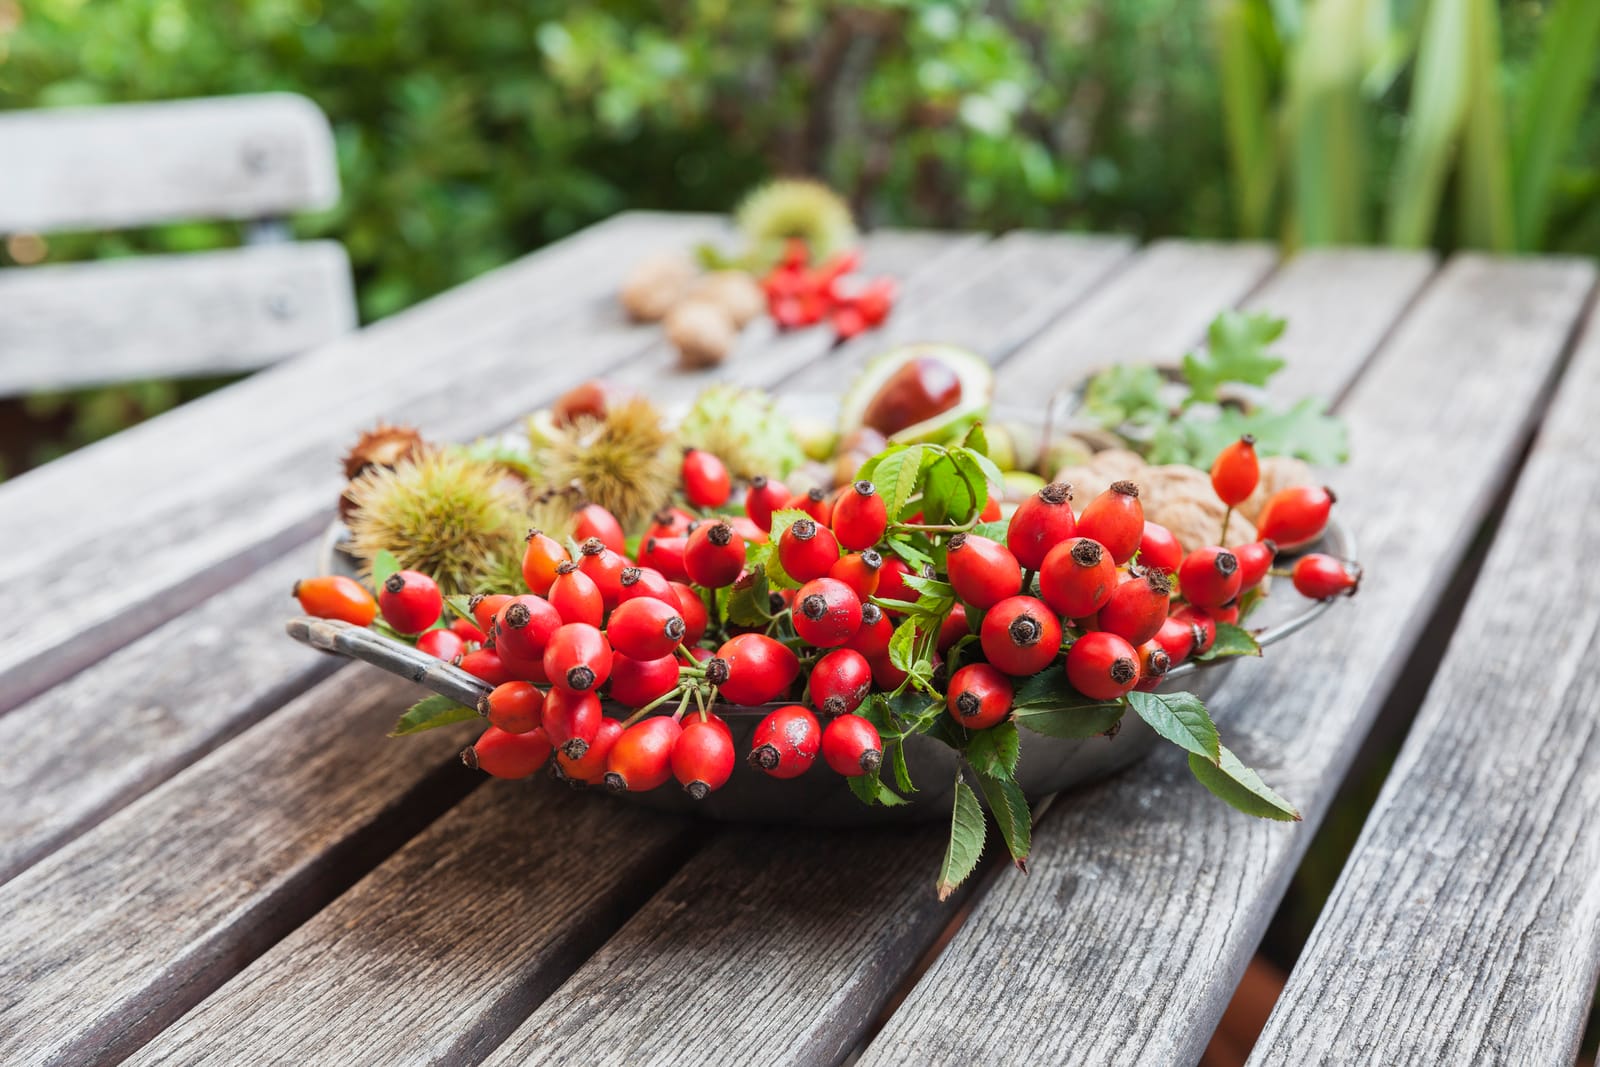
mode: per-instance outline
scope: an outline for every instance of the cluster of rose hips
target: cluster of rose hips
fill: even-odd
[[[985,661],[962,666],[950,679],[947,704],[959,722],[976,730],[996,724],[1010,714],[1014,678],[1034,675],[1051,666],[1065,643],[1064,671],[1071,688],[1091,700],[1115,701],[1134,689],[1154,689],[1171,668],[1212,648],[1220,624],[1238,624],[1242,597],[1268,576],[1279,548],[1294,549],[1316,540],[1325,528],[1334,497],[1326,488],[1288,488],[1272,496],[1263,510],[1259,541],[1233,547],[1204,546],[1185,554],[1171,530],[1145,519],[1136,484],[1119,480],[1074,516],[1069,485],[1053,482],[1022,503],[1010,518],[1004,543],[971,534],[957,533],[946,543],[948,580],[965,607],[985,611],[978,631]],[[1260,479],[1253,439],[1246,437],[1224,451],[1212,469],[1212,486],[1229,510],[1250,497]],[[1300,593],[1319,599],[1354,592],[1360,572],[1331,556],[1312,554],[1299,559],[1291,574]]]
[[[847,340],[882,323],[890,312],[897,291],[893,278],[861,279],[854,274],[860,263],[860,253],[856,250],[841,252],[814,268],[808,266],[809,256],[804,240],[790,239],[784,257],[760,282],[768,301],[769,313],[781,329],[809,327],[827,319],[839,340]]]
[[[751,707],[789,699],[804,670],[806,704],[786,703],[761,719],[745,758],[777,779],[806,773],[818,756],[842,776],[877,775],[884,745],[875,725],[857,712],[872,691],[901,691],[909,676],[890,656],[891,618],[919,600],[911,566],[880,547],[893,528],[942,531],[946,578],[958,599],[938,623],[935,661],[975,631],[982,657],[950,675],[944,699],[950,716],[967,730],[991,727],[1011,714],[1016,679],[1036,675],[1064,656],[1066,682],[1089,700],[1117,700],[1136,687],[1153,688],[1170,668],[1213,647],[1219,623],[1237,623],[1241,597],[1268,576],[1279,546],[1297,548],[1320,537],[1335,499],[1325,488],[1284,489],[1269,500],[1260,519],[1261,540],[1232,548],[1209,545],[1185,554],[1169,529],[1145,520],[1136,485],[1119,481],[1074,516],[1068,485],[1050,483],[1016,507],[1002,542],[971,531],[977,522],[1000,518],[994,500],[962,528],[894,524],[872,481],[793,495],[777,480],[755,477],[744,494],[742,515],[718,512],[732,499],[732,479],[716,455],[690,449],[681,469],[683,499],[705,517],[674,506],[657,514],[630,560],[621,526],[609,512],[591,505],[578,514],[573,550],[540,531],[529,532],[521,571],[529,593],[475,596],[465,617],[440,627],[443,597],[430,577],[402,570],[385,578],[376,601],[349,578],[310,579],[296,587],[306,611],[367,626],[380,611],[387,626],[494,687],[479,704],[490,728],[462,755],[468,764],[500,777],[523,778],[553,760],[560,778],[622,791],[651,790],[674,778],[697,800],[727,783],[738,755],[727,723],[712,711],[716,701]],[[726,627],[709,648],[717,590],[754,588],[748,545],[767,543],[778,511],[801,513],[782,527],[769,557],[798,587],[773,592],[766,627]],[[1213,487],[1230,510],[1252,494],[1259,477],[1252,440],[1246,437],[1222,453],[1212,471]],[[1353,592],[1360,573],[1332,556],[1306,555],[1291,571],[1297,590],[1318,599]],[[601,692],[630,715],[607,716]]]

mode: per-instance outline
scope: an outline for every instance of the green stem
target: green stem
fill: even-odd
[[[961,524],[930,524],[890,523],[890,529],[894,531],[907,531],[929,533],[953,533],[966,532],[975,528],[980,523],[980,515],[975,514],[971,519]]]
[[[1231,516],[1234,509],[1230,506],[1225,512],[1224,518],[1222,524],[1219,544],[1226,546],[1226,539]]]
[[[662,695],[639,709],[626,719],[623,724],[624,728],[632,725],[644,718],[657,707],[681,693],[687,698],[687,691],[681,685]]]

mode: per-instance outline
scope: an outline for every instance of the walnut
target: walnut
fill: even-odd
[[[688,299],[703,300],[719,305],[727,312],[738,328],[742,328],[766,311],[766,299],[761,287],[749,273],[737,270],[725,270],[711,273],[698,280],[689,290]]]
[[[1146,475],[1149,469],[1142,458],[1132,451],[1123,449],[1110,449],[1093,454],[1087,463],[1063,468],[1057,474],[1053,481],[1067,481],[1072,487],[1074,512],[1080,514],[1087,503],[1107,490],[1113,482],[1124,480],[1133,481],[1143,490]]]
[[[643,260],[630,272],[621,289],[620,300],[630,317],[636,321],[651,322],[660,320],[683,299],[695,277],[696,268],[688,258],[680,254],[659,254]]]
[[[1173,464],[1150,468],[1142,497],[1146,519],[1171,529],[1186,553],[1217,542],[1226,508],[1216,496],[1207,473],[1189,466]],[[1232,546],[1257,540],[1254,524],[1236,512],[1229,524],[1227,544]]]
[[[678,350],[682,365],[691,368],[705,368],[721,364],[731,352],[737,337],[737,328],[732,317],[720,305],[696,299],[677,304],[667,316],[664,325],[668,340]]]

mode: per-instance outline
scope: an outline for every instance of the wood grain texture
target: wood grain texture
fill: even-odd
[[[605,1047],[621,1041],[626,1060],[668,1063],[837,1062],[856,1045],[882,1005],[955,913],[932,892],[946,830],[937,829],[864,838],[820,835],[733,835],[700,856],[519,1029],[494,1062],[559,1059],[560,1049]],[[968,327],[973,345],[988,355],[983,338],[1004,336],[1004,294],[1012,288],[1041,297],[1028,278],[1057,276],[1038,258],[1051,242],[1027,240],[1025,254],[1008,254],[971,274],[982,297],[973,300],[953,289],[936,306],[960,306],[984,324],[993,309],[1002,310],[994,333]],[[1216,310],[1213,283],[1184,288],[1173,284],[1165,290],[1167,315],[1142,319],[1154,336],[1182,344],[1197,339]],[[1123,305],[1143,274],[1136,258],[1094,288],[1057,287],[1054,300],[1061,313],[1049,332],[1063,331],[1078,316],[1097,316],[1101,301]],[[687,1020],[686,988],[714,1009],[720,1025],[711,1030],[657,1024],[657,1019]],[[721,899],[732,892],[751,903],[702,918],[686,914],[685,899]],[[628,1000],[597,1011],[608,990],[618,985],[630,991]],[[987,1002],[987,995],[968,990],[962,1003]],[[1075,250],[1069,242],[1057,254],[1070,257]],[[1126,329],[1122,335],[1137,344],[1142,339]],[[1252,261],[1248,285],[1259,279]],[[1002,362],[1001,381],[1012,370]],[[908,318],[906,330],[922,325]]]
[[[1594,277],[1593,265],[1574,261],[1505,261],[1461,256],[1425,293],[1350,392],[1342,412],[1350,422],[1355,455],[1334,482],[1369,567],[1362,594],[1265,662],[1242,664],[1212,706],[1226,742],[1306,814],[1302,826],[1253,821],[1203,794],[1176,751],[1162,751],[1134,771],[1056,802],[1037,831],[1031,875],[1000,878],[864,1055],[862,1064],[997,1061],[1187,1063],[1197,1061],[1307,842],[1476,527],[1501,491]],[[982,1008],[957,1014],[949,1005],[980,1003]]]
[[[294,610],[286,590],[312,563],[307,546],[171,620],[160,614],[151,619],[147,635],[0,718],[0,744],[35,753],[37,758],[0,767],[0,882],[105,817],[332,671],[333,660],[308,655],[283,636],[280,623]],[[321,524],[325,502],[299,493],[291,475],[241,488],[269,499],[280,492],[313,512]],[[66,776],[56,769],[64,761],[74,769]],[[87,708],[106,710],[90,718],[83,714]]]
[[[791,829],[727,832],[686,867],[549,999],[486,1062],[491,1065],[564,1063],[602,1049],[609,1062],[665,1065],[837,1063],[846,1055],[920,954],[957,910],[960,898],[938,905],[931,886],[946,829],[933,827],[842,833],[801,832]]]
[[[439,1003],[441,1012],[456,1004],[448,1026],[465,1032],[482,1033],[505,1032],[493,1018],[483,1018],[484,1012],[493,1015],[490,1004],[500,1004],[501,991],[478,999],[462,998],[456,1003],[455,991],[463,981],[487,983],[492,990],[524,989],[522,1015],[537,998],[530,994],[529,958],[503,952],[502,931],[494,925],[472,926],[457,924],[453,934],[454,956],[450,963],[441,962],[437,969],[426,975],[413,974],[401,958],[376,958],[369,962],[374,976],[398,971],[408,976],[408,992],[413,999]],[[341,1049],[348,1047],[339,1027],[349,1025],[351,1021],[292,1004],[268,1004],[264,994],[250,993],[248,1010],[243,1001],[233,1002],[235,1010],[279,1020],[260,1024],[271,1028],[281,1025],[295,1030],[308,1048],[319,1045]],[[401,896],[433,900],[454,899],[462,893],[451,881],[451,864],[437,862],[423,875],[410,870],[404,878],[384,882],[382,889],[375,889],[368,904],[373,914],[407,910]],[[908,952],[913,956],[932,937],[939,921],[937,911],[915,917],[916,936],[886,947],[894,964],[884,962],[861,973],[866,978],[884,969],[903,973],[911,960],[898,958]],[[937,850],[938,840],[931,838],[907,846],[907,861],[913,852],[919,856]],[[875,993],[862,992],[856,1005],[871,1004],[870,997],[886,994],[889,984],[883,981]],[[906,891],[925,896],[929,877],[921,877]],[[471,837],[458,846],[449,846],[464,858],[476,839]],[[282,989],[281,976],[287,972],[274,967],[274,988]],[[1054,306],[1062,306],[1071,294],[1063,293]],[[1030,264],[1020,263],[1014,269],[1032,269]],[[374,994],[381,1001],[387,994],[380,990]],[[441,1053],[447,1060],[457,1053]],[[460,968],[467,968],[471,974],[465,977]],[[256,584],[254,578],[240,589]],[[523,837],[512,835],[516,840],[525,841]],[[520,1021],[520,1014],[510,1022]]]
[[[405,683],[373,672],[345,671],[319,686],[0,888],[0,1063],[61,1064],[114,1061],[136,1049],[350,884],[478,782],[450,753],[472,737],[476,723],[463,723],[422,738],[391,741],[383,735],[415,690]]]
[[[747,387],[768,388],[783,377],[824,357],[834,344],[834,333],[824,325],[793,331],[780,331],[770,319],[763,317],[744,328],[727,362],[707,372],[682,369],[676,350],[662,340],[615,371],[617,380],[651,382],[651,396],[663,405],[688,404],[709,381],[727,382]],[[891,318],[918,314],[921,298],[948,280],[953,266],[981,253],[989,241],[980,236],[885,230],[872,232],[864,245],[861,270],[868,275],[886,275],[900,279],[903,296]],[[858,343],[877,345],[881,330],[862,335]],[[843,383],[834,381],[828,391],[837,392]]]
[[[344,663],[297,645],[282,635],[281,619],[296,609],[288,591],[310,562],[298,552],[170,622],[0,718],[0,751],[19,755],[0,761],[0,882],[8,878],[273,711]]]
[[[1007,360],[1005,373],[997,385],[997,403],[1015,408],[1038,410],[1054,390],[1074,385],[1093,370],[1116,362],[1139,361],[1172,362],[1198,340],[1205,324],[1218,310],[1235,305],[1267,276],[1277,260],[1276,251],[1267,245],[1164,241],[1149,245],[1111,284],[1104,287],[1076,314],[1045,330]],[[1194,327],[1187,312],[1204,308],[1200,329]]]
[[[129,1060],[135,1064],[211,1061],[316,1065],[477,1064],[668,876],[700,835],[689,820],[645,812],[598,794],[582,794],[544,780],[488,783]]]
[[[339,186],[332,134],[324,114],[308,99],[285,92],[170,102],[8,112],[0,115],[0,144],[4,144],[7,163],[0,171],[0,233],[124,228],[168,221],[203,219],[254,219],[328,207],[338,202]]]
[[[786,391],[836,392],[873,357],[892,345],[931,340],[967,347],[995,364],[1005,359],[1052,323],[1093,295],[1133,259],[1133,245],[1125,239],[1018,231],[998,239],[979,256],[951,264],[938,283],[920,295],[917,315],[894,314],[882,329],[829,353],[827,357],[795,369],[783,382]]]
[[[256,369],[323,344],[354,329],[357,320],[348,259],[338,242],[322,241],[258,246],[223,251],[0,270],[0,395],[148,378],[222,374]]]
[[[1600,332],[1591,314],[1586,338],[1557,394],[1438,674],[1343,874],[1257,1046],[1251,1063],[1571,1063],[1577,1056],[1600,963],[1600,749],[1595,711],[1600,705],[1600,569],[1573,562],[1594,544],[1600,512],[1600,441],[1592,424],[1600,405]]]
[[[556,255],[540,253],[433,302],[285,364],[0,486],[0,541],[12,554],[0,553],[0,597],[36,608],[0,622],[0,710],[28,698],[311,537],[329,519],[341,482],[336,460],[359,429],[381,418],[412,422],[441,439],[462,439],[503,427],[561,391],[622,361],[655,340],[654,329],[624,323],[613,297],[618,278],[637,257],[717,232],[708,219],[641,216],[587,232]],[[113,567],[119,580],[108,586],[103,577]]]
[[[1292,402],[1309,395],[1337,401],[1357,378],[1365,364],[1350,353],[1373,353],[1435,273],[1438,261],[1432,252],[1361,248],[1306,249],[1284,262],[1278,271],[1244,302],[1245,308],[1288,319],[1285,334],[1271,347],[1289,361],[1269,385],[1269,392],[1278,402]]]

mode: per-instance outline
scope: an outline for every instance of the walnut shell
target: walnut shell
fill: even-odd
[[[1124,449],[1109,449],[1094,454],[1087,463],[1062,468],[1053,480],[1068,482],[1072,488],[1072,506],[1076,514],[1080,514],[1090,501],[1109,489],[1112,483],[1123,480],[1134,481],[1144,491],[1144,481],[1149,469],[1142,458],[1132,451]]]
[[[682,365],[691,368],[704,368],[718,365],[725,361],[733,348],[738,332],[733,319],[725,309],[707,301],[695,299],[678,304],[667,315],[664,325],[668,340],[678,350]]]
[[[737,270],[723,270],[706,275],[693,284],[689,290],[687,300],[704,300],[722,307],[729,314],[737,328],[742,328],[766,311],[766,298],[760,286],[750,274]]]
[[[1226,508],[1216,496],[1207,473],[1184,465],[1173,464],[1149,468],[1141,497],[1146,519],[1168,528],[1175,536],[1186,553],[1217,542]],[[1231,546],[1252,542],[1257,538],[1255,525],[1236,512],[1229,524],[1227,544]]]
[[[696,275],[696,269],[691,260],[680,254],[658,254],[641,261],[629,274],[620,291],[620,300],[628,315],[636,321],[651,322],[660,320],[683,299]]]
[[[1270,496],[1283,489],[1297,486],[1317,484],[1317,478],[1312,468],[1302,460],[1287,456],[1271,456],[1260,459],[1260,479],[1256,489],[1249,498],[1239,505],[1238,511],[1253,523],[1258,523],[1262,509]]]

